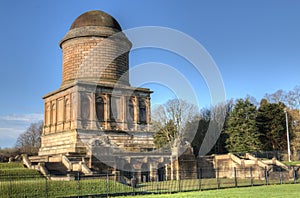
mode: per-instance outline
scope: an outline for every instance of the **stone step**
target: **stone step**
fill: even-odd
[[[68,171],[66,167],[60,162],[47,162],[49,163],[45,163],[45,166],[46,168],[50,174],[51,175],[64,175],[68,174]]]
[[[82,157],[68,157],[68,159],[69,161],[74,163],[77,162],[81,162],[82,161]]]
[[[80,153],[73,152],[69,152],[65,155],[68,157],[85,157],[87,156]]]

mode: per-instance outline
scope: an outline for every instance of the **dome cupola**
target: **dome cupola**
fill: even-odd
[[[63,75],[62,86],[69,84],[77,80],[95,83],[108,84],[113,84],[117,82],[125,85],[129,85],[128,64],[128,55],[132,45],[125,35],[122,30],[118,22],[111,16],[103,11],[93,10],[85,13],[76,18],[72,24],[69,30],[60,42],[60,46],[63,52]]]

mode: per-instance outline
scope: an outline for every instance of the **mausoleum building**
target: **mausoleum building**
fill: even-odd
[[[61,154],[86,152],[85,143],[82,139],[94,137],[108,133],[110,134],[110,140],[116,144],[122,145],[124,149],[131,150],[129,141],[134,141],[143,146],[139,149],[144,149],[148,150],[153,148],[152,139],[152,135],[150,131],[150,94],[152,93],[149,89],[141,88],[131,87],[129,81],[129,76],[128,55],[131,47],[131,43],[123,33],[119,24],[112,16],[100,11],[91,11],[81,15],[74,21],[69,30],[60,43],[63,55],[62,66],[62,82],[61,87],[57,90],[48,94],[44,98],[45,105],[44,130],[39,155]],[[127,131],[132,133],[127,137],[125,136],[119,137],[119,131]],[[133,133],[134,140],[130,138]]]
[[[27,167],[38,170],[50,179],[63,175],[68,179],[74,179],[74,173],[89,175],[101,173],[110,173],[116,175],[116,180],[127,183],[134,175],[138,180],[146,182],[158,180],[193,179],[205,177],[212,178],[216,177],[233,178],[232,174],[236,178],[236,168],[251,169],[250,174],[252,178],[252,166],[255,173],[254,177],[262,178],[267,170],[272,170],[279,165],[282,169],[289,170],[286,166],[275,159],[269,160],[261,160],[249,154],[242,158],[231,154],[218,156],[200,157],[196,160],[190,144],[178,139],[174,140],[174,144],[171,148],[157,150],[153,142],[153,132],[151,128],[151,113],[150,96],[152,91],[146,88],[132,87],[129,81],[129,54],[132,44],[123,32],[118,22],[111,16],[101,11],[89,11],[79,16],[72,24],[69,30],[59,43],[62,53],[62,83],[58,89],[44,96],[44,126],[41,138],[41,145],[38,155],[29,157],[23,155],[23,162]],[[210,166],[212,171],[201,171]],[[224,170],[220,174],[219,170]]]
[[[184,177],[196,178],[196,161],[191,148],[185,151],[178,147],[173,148],[166,151],[154,149],[153,137],[154,133],[151,129],[151,115],[150,96],[152,91],[147,88],[131,87],[129,80],[129,54],[132,44],[123,32],[118,22],[111,16],[101,11],[89,11],[79,16],[72,24],[69,30],[59,43],[62,53],[62,83],[58,89],[44,96],[44,127],[38,156],[23,157],[23,161],[28,167],[37,169],[47,176],[52,177],[52,173],[59,173],[69,175],[75,171],[85,174],[110,173],[121,176],[117,178],[124,181],[130,179],[134,175],[138,179],[146,181],[154,180],[179,179],[179,170],[183,167],[187,167],[191,172]],[[179,153],[185,154],[179,157]]]

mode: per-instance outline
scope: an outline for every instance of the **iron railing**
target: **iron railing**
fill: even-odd
[[[200,168],[197,172],[183,171],[175,173],[176,177],[171,179],[166,176],[162,177],[154,177],[150,178],[150,174],[146,176],[149,178],[144,179],[133,176],[133,178],[125,178],[120,174],[105,174],[89,176],[85,176],[78,173],[64,177],[55,176],[50,180],[44,177],[35,175],[21,175],[23,174],[14,175],[0,174],[0,197],[58,197],[81,197],[85,196],[100,197],[106,197],[122,195],[150,194],[171,193],[187,191],[198,191],[210,189],[215,189],[241,187],[252,186],[278,184],[282,184],[299,183],[298,178],[298,170],[292,168],[288,171],[280,169],[276,170],[269,170],[265,169],[259,170],[250,168],[244,169],[239,169],[235,168],[228,170],[221,167],[216,169],[206,168]],[[136,175],[134,173],[130,175]]]

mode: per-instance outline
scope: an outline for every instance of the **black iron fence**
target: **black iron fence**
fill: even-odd
[[[225,170],[220,168],[215,169],[207,168],[202,168],[196,173],[186,171],[174,172],[173,178],[163,177],[153,177],[143,181],[133,176],[131,179],[125,178],[120,174],[108,174],[88,176],[81,175],[77,173],[73,175],[59,177],[58,176],[47,179],[41,176],[25,175],[20,174],[16,175],[0,175],[0,197],[87,197],[105,197],[123,195],[150,194],[171,193],[189,191],[198,191],[210,189],[215,189],[241,187],[252,186],[278,184],[284,184],[299,183],[298,176],[298,169],[292,168],[287,171],[281,169],[275,170],[259,170],[250,168],[244,169],[238,169],[234,168],[229,170]]]

